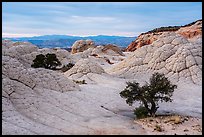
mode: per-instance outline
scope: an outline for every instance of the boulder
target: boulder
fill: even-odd
[[[71,69],[66,72],[65,71],[65,75],[69,77],[70,76],[75,75],[83,77],[81,76],[86,75],[88,75],[86,74],[91,73],[100,74],[105,73],[104,69],[98,64],[90,59],[82,59],[78,61]]]
[[[72,46],[72,47],[71,53],[74,54],[80,52],[82,52],[90,48],[92,48],[96,47],[94,41],[90,40],[79,40],[75,42]]]
[[[124,56],[123,52],[122,51],[117,45],[112,44],[108,44],[104,46],[103,45],[102,51],[103,53],[114,56],[114,55],[118,56],[116,55]]]

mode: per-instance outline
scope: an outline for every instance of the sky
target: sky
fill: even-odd
[[[137,36],[141,33],[146,32],[155,28],[167,26],[185,25],[192,22],[202,18],[202,2],[2,2],[2,37],[26,37],[44,35],[54,35],[52,34],[61,35],[86,36],[103,35],[133,36]]]

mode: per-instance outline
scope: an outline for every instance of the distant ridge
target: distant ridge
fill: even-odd
[[[199,21],[202,21],[202,19],[198,19],[200,20],[197,20],[191,23],[181,26],[172,26],[164,27],[156,28],[147,32],[143,33],[140,34],[142,35],[150,33],[155,33],[167,31],[176,31],[180,29],[182,27],[187,27],[192,25]]]
[[[13,38],[1,38],[4,39],[8,39],[14,41],[24,41],[31,42],[31,43],[36,45],[41,48],[45,47],[49,48],[58,47],[64,48],[71,47],[74,42],[78,40],[82,40],[89,39],[93,40],[98,45],[111,44],[115,44],[121,47],[127,47],[132,41],[136,39],[136,37],[118,36],[101,35],[93,36],[84,36],[86,37],[79,36],[61,35],[44,35],[42,36],[27,37]]]

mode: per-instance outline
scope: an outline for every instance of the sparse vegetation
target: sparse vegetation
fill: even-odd
[[[60,65],[61,65],[61,63],[57,58],[55,54],[51,54],[49,53],[45,55],[41,54],[37,55],[35,59],[33,61],[33,65],[32,63],[31,67],[38,68],[44,68],[54,70],[56,70],[56,67]]]
[[[195,21],[186,25],[180,26],[172,26],[164,27],[156,28],[152,30],[141,34],[141,35],[151,33],[155,33],[167,31],[176,31],[182,27],[187,27],[192,25],[199,21],[203,21],[201,19],[196,21]]]
[[[155,33],[167,31],[176,31],[182,27],[183,26],[167,26],[169,27],[164,27],[156,28],[152,30],[145,33],[140,34],[143,35],[141,34]]]
[[[165,76],[164,74],[156,73],[154,73],[150,79],[150,84],[146,83],[144,86],[140,87],[139,83],[135,82],[127,82],[127,84],[126,88],[122,91],[121,90],[120,95],[121,97],[126,99],[126,103],[130,105],[132,105],[135,101],[139,101],[147,110],[149,115],[151,116],[155,116],[155,114],[158,108],[159,108],[158,103],[159,101],[163,102],[163,101],[167,102],[172,101],[171,97],[173,94],[175,88],[177,88],[177,86],[172,84],[171,83]],[[143,112],[142,110],[140,113]],[[145,114],[146,113],[142,114],[145,115]]]
[[[61,69],[62,72],[65,72],[72,68],[75,64],[71,63],[68,64],[63,66]]]
[[[137,108],[135,108],[134,113],[138,119],[147,117],[148,115],[148,111],[145,107],[141,106]]]
[[[160,125],[155,125],[154,131],[155,130],[159,132],[162,132],[163,130]]]
[[[80,81],[76,80],[72,80],[76,83],[79,84],[87,84],[85,81],[85,80]]]

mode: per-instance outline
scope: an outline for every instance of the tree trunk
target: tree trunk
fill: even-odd
[[[145,107],[148,111],[151,115],[151,110],[150,110],[146,101],[144,100],[142,100],[143,103]]]
[[[154,101],[151,102],[151,106],[150,115],[154,117],[155,117],[155,114],[157,110],[159,107],[157,107]]]

